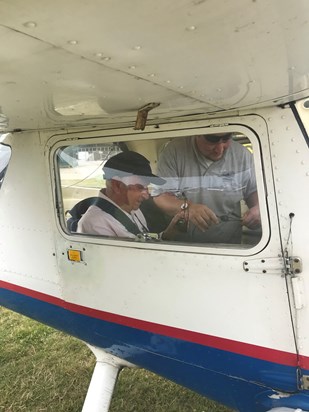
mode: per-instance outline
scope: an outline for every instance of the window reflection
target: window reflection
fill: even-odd
[[[11,155],[11,148],[8,146],[1,144],[0,145],[0,188],[2,184],[6,173],[9,162]]]
[[[98,204],[93,204],[98,197],[107,197],[107,201],[115,204],[145,234],[150,233],[145,239],[161,239],[163,234],[163,240],[200,245],[246,245],[250,246],[258,243],[261,237],[258,197],[254,166],[254,156],[250,141],[242,134],[229,132],[176,138],[123,142],[100,145],[84,145],[65,147],[58,152],[58,161],[64,210],[68,211],[81,200],[92,198],[91,202],[85,201],[85,210],[79,206],[78,210],[85,214],[89,208],[97,221],[103,216]],[[112,157],[124,151],[141,155],[149,165],[148,180],[143,176],[135,164],[138,157],[130,155],[130,167],[125,167],[127,175],[123,176],[118,170],[107,178],[103,176],[104,164]],[[111,227],[102,229],[99,222],[95,231],[89,225],[79,225],[87,229],[75,229],[81,233],[114,237],[135,238],[137,233],[129,234],[123,228],[124,222],[109,215],[107,219]],[[149,179],[149,173],[160,177],[164,180],[158,184]],[[132,192],[132,183],[142,187],[141,195]],[[122,201],[114,197],[113,190],[122,191]],[[137,183],[132,180],[135,175],[140,179]],[[66,218],[71,218],[71,214],[66,214]],[[84,217],[82,222],[88,221]]]

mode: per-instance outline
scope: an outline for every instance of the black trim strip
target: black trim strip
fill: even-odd
[[[295,102],[290,102],[289,104],[292,111],[297,122],[304,137],[308,147],[309,147],[309,137],[306,129],[303,123],[295,105]]]

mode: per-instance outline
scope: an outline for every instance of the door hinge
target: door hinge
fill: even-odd
[[[301,273],[302,271],[302,261],[299,257],[295,256],[288,256],[284,257],[278,256],[279,257],[271,258],[249,259],[243,262],[243,269],[247,272],[255,273],[259,273],[282,274],[288,274],[292,276],[292,277]]]
[[[295,256],[289,256],[285,257],[285,265],[289,275],[297,275],[301,273],[302,273],[303,268],[302,267],[302,261],[299,257]]]
[[[293,291],[295,309],[299,310],[305,307],[305,301],[304,286],[302,277],[298,276],[303,271],[302,264],[302,260],[297,256],[290,256],[286,255],[285,258],[285,271],[286,275],[289,275],[291,279],[291,283]]]
[[[249,259],[243,262],[243,269],[247,272],[251,273],[274,274],[278,274],[282,275],[285,271],[284,266],[284,262],[283,257],[279,256],[280,257],[271,258]]]

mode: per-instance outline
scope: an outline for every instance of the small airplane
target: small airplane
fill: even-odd
[[[309,57],[307,51],[309,32],[309,3],[304,0],[193,0],[75,1],[0,0],[0,52],[0,167],[2,172],[0,195],[0,304],[76,337],[87,343],[96,356],[97,361],[82,412],[107,412],[120,368],[137,366],[148,369],[240,412],[266,412],[309,411],[309,213]],[[174,141],[192,136],[231,133],[234,140],[252,153],[261,221],[260,230],[242,228],[240,242],[143,241],[73,233],[67,227],[68,210],[81,200],[96,195],[103,185],[102,168],[108,159],[126,150],[138,152],[149,159],[153,171],[157,174],[161,153]],[[225,175],[225,187],[220,181],[209,187],[232,198],[242,188],[229,186]],[[193,196],[200,188],[188,177],[185,196]]]

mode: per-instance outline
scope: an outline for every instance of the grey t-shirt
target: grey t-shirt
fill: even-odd
[[[195,143],[195,136],[182,138],[170,141],[159,157],[158,174],[167,181],[164,185],[156,188],[155,195],[165,192],[171,192],[177,195],[184,194],[191,202],[207,205],[220,218],[221,216],[228,217],[229,220],[213,226],[205,232],[201,232],[198,228],[191,224],[188,232],[185,236],[181,235],[181,240],[200,242],[229,243],[240,243],[241,237],[241,222],[232,219],[240,219],[240,201],[249,197],[256,189],[256,182],[252,155],[248,150],[238,143],[233,141],[220,160],[213,162],[203,156],[198,150]]]

